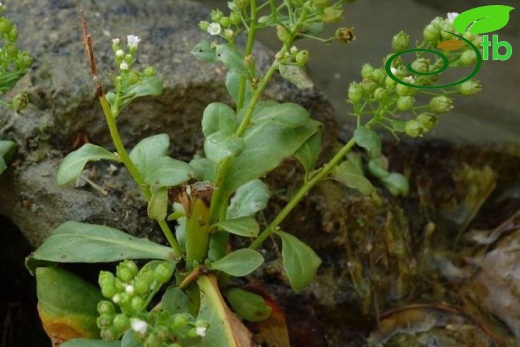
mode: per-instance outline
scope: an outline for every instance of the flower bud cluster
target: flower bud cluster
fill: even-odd
[[[17,45],[18,33],[16,26],[8,17],[0,16],[0,95],[13,88],[18,81],[22,78],[32,65],[33,59],[31,55],[27,52],[19,50]],[[18,94],[11,102],[6,105],[17,111],[22,110],[27,104],[27,96],[24,94]],[[3,7],[0,2],[0,15],[3,11]]]
[[[199,28],[213,36],[221,36],[229,42],[234,42],[237,34],[242,28],[243,15],[250,5],[250,0],[234,0],[227,3],[230,13],[226,14],[219,10],[212,10],[210,14],[211,22],[207,21],[203,21],[199,22]]]
[[[136,337],[147,347],[159,346],[180,347],[179,341],[196,339],[204,336],[209,325],[206,321],[196,319],[188,313],[173,313],[163,310],[157,310],[147,311],[147,306],[155,293],[160,289],[161,285],[169,281],[174,273],[174,266],[171,262],[153,261],[145,265],[139,270],[136,264],[131,260],[125,260],[117,266],[115,274],[107,271],[102,271],[99,276],[99,282],[102,294],[109,300],[103,300],[98,303],[97,310],[99,314],[97,324],[100,329],[100,334],[103,340],[116,340],[129,330],[133,330]]]

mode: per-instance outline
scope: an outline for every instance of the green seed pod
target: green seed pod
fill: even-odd
[[[457,92],[462,95],[468,96],[473,95],[480,91],[482,88],[482,86],[480,82],[476,80],[470,80],[458,85],[457,88]]]
[[[113,324],[114,314],[106,313],[102,313],[104,314],[100,314],[96,321],[97,322],[97,326],[101,329],[110,327]]]
[[[455,32],[455,30],[452,23],[450,23],[450,21],[446,19],[442,24],[440,30],[441,28],[441,32],[440,33],[443,40],[448,40],[457,38],[454,35],[449,33],[450,32]]]
[[[218,21],[218,22],[222,27],[227,28],[231,25],[231,21],[229,17],[225,16],[222,16]]]
[[[374,100],[378,101],[378,102],[383,100],[387,95],[387,92],[385,88],[378,87],[374,92]]]
[[[360,84],[355,82],[351,82],[348,89],[348,100],[352,103],[358,103],[363,97],[363,89]]]
[[[106,297],[107,298],[112,298],[117,292],[117,290],[115,286],[115,279],[114,275],[110,272],[106,271],[101,271],[99,277],[98,282],[100,286],[102,293],[102,295]]]
[[[11,42],[15,42],[18,38],[18,33],[17,29],[15,25],[13,25],[10,31],[6,35],[7,40]]]
[[[434,97],[430,100],[429,107],[432,112],[439,113],[443,113],[447,112],[453,108],[452,103],[453,103],[452,99],[449,98],[443,95]]]
[[[420,123],[424,130],[431,130],[436,124],[439,118],[435,115],[430,113],[421,113],[421,114],[417,116],[416,121]]]
[[[199,23],[199,27],[202,31],[206,32],[207,31],[210,24],[208,21],[200,21]]]
[[[167,262],[163,262],[156,267],[154,272],[155,278],[159,283],[166,283],[171,277],[174,271],[174,267],[171,263]]]
[[[385,79],[385,86],[389,88],[392,88],[396,86],[397,82],[388,76]]]
[[[29,102],[29,99],[27,94],[23,93],[17,93],[13,98],[10,106],[14,111],[19,112],[26,108]]]
[[[182,314],[176,314],[173,319],[171,323],[171,328],[178,331],[183,329],[188,326],[189,322],[190,322],[190,318],[188,314],[180,313]]]
[[[145,69],[143,72],[143,75],[147,77],[155,76],[156,74],[156,68],[152,66],[150,66],[146,68]]]
[[[393,37],[392,42],[392,48],[395,52],[399,52],[408,49],[410,36],[403,31],[401,31]]]
[[[116,272],[116,276],[124,283],[130,283],[133,279],[136,276],[132,273],[133,272],[121,264],[117,267]]]
[[[436,25],[432,24],[428,24],[423,31],[423,36],[425,41],[432,44],[432,45],[436,45],[440,42],[441,38],[440,28]]]
[[[411,96],[401,96],[397,99],[396,106],[400,111],[406,111],[410,110],[413,106],[415,101],[415,98]]]
[[[119,332],[123,332],[127,330],[130,326],[130,321],[128,317],[124,314],[116,314],[113,320],[113,327]]]
[[[277,25],[276,27],[277,31],[277,35],[280,41],[284,42],[284,43],[288,42],[291,38],[290,32],[283,26],[281,25]]]
[[[8,60],[15,60],[18,54],[18,49],[16,45],[11,43],[9,43],[5,45],[2,51],[6,56]]]
[[[212,10],[210,14],[211,19],[213,22],[217,22],[223,15],[223,12],[217,9],[216,10]]]
[[[13,25],[10,19],[6,17],[0,17],[0,33],[7,34],[11,31]]]
[[[469,50],[465,50],[462,54],[459,59],[459,63],[464,66],[471,65],[475,64],[477,60],[477,56],[474,50],[470,49]]]
[[[372,76],[371,79],[375,81],[377,83],[382,86],[384,83],[386,77],[388,76],[385,70],[380,68],[373,70],[371,76]]]
[[[318,9],[323,9],[329,6],[329,0],[312,0],[311,5],[312,6]]]
[[[97,306],[97,312],[100,314],[111,314],[115,312],[115,308],[112,302],[107,300],[103,300],[99,302]]]
[[[139,311],[141,311],[145,306],[146,302],[143,297],[139,296],[135,296],[137,297],[133,297],[131,301],[131,306],[134,310]]]
[[[161,347],[163,341],[155,334],[150,334],[147,338],[144,343],[144,346],[149,347]]]
[[[245,9],[249,8],[250,4],[250,0],[233,0],[233,4],[239,9],[241,10],[245,10]]]
[[[24,71],[30,68],[33,62],[33,58],[29,53],[25,52],[19,52],[15,60],[15,63],[17,67],[17,69]]]
[[[344,43],[349,43],[355,40],[355,36],[354,27],[341,27],[343,28],[338,28],[335,32],[335,37],[339,42]]]
[[[411,66],[413,70],[414,70],[421,73],[425,73],[429,71],[429,65],[430,65],[428,60],[423,58],[419,58],[412,62]]]
[[[424,132],[423,128],[421,124],[415,120],[409,120],[406,122],[405,129],[405,133],[410,137],[414,138],[422,135]]]
[[[306,50],[301,50],[303,51],[299,51],[296,55],[296,57],[295,59],[297,64],[301,66],[303,66],[308,62],[309,58],[309,52]]]
[[[343,10],[341,7],[331,6],[330,6],[323,9],[323,13],[320,16],[321,21],[325,23],[335,23],[341,20],[342,18]]]
[[[108,341],[113,341],[118,339],[119,338],[119,334],[117,333],[113,327],[111,327],[107,328],[101,329],[100,334],[100,336],[103,340]]]
[[[241,22],[241,17],[239,12],[231,12],[229,17],[231,24],[235,25],[239,25]],[[207,28],[206,29],[207,31]]]
[[[397,84],[395,89],[397,94],[401,96],[408,96],[415,95],[417,91],[416,88],[412,88],[404,85],[402,84]]]
[[[378,86],[376,82],[371,79],[364,79],[361,83],[363,90],[366,94],[371,94],[375,91]]]
[[[140,271],[136,277],[134,281],[134,288],[136,292],[137,293],[141,295],[147,294],[150,290],[150,286],[152,285],[155,280],[155,278],[154,271],[148,267],[143,267]]]
[[[363,79],[369,79],[372,77],[372,73],[374,70],[373,66],[371,64],[367,63],[366,63],[362,65],[361,71],[361,75]]]

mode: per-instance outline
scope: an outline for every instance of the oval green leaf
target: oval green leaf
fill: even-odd
[[[167,215],[168,203],[168,188],[164,187],[157,190],[152,191],[152,195],[148,203],[147,211],[149,218],[159,221],[161,221],[165,219]]]
[[[294,155],[296,159],[298,159],[303,166],[308,174],[313,170],[321,152],[322,135],[320,130],[312,136],[298,149]]]
[[[213,270],[218,270],[236,277],[246,276],[258,268],[265,261],[261,254],[254,250],[245,248],[246,249],[240,249],[230,253],[224,257],[210,264],[209,268]]]
[[[212,226],[219,227],[232,234],[247,237],[257,237],[259,230],[259,225],[253,217],[240,217],[240,218],[225,220],[227,221],[222,221],[215,224]]]
[[[288,102],[286,103],[267,104],[254,114],[253,121],[258,122],[270,120],[291,128],[303,126],[309,121],[310,115],[308,111],[300,105],[298,104]]]
[[[70,221],[62,224],[57,228],[53,232],[37,250],[31,255],[35,259],[63,263],[76,262],[93,263],[110,262],[128,259],[160,259],[167,260],[174,259],[174,255],[171,248],[157,244],[145,238],[137,238],[119,230],[101,225],[89,224]]]
[[[7,163],[11,161],[15,154],[17,149],[17,146],[15,142],[6,140],[0,140],[0,175],[6,168],[7,170]]]
[[[279,71],[281,76],[293,84],[300,89],[307,89],[313,87],[313,83],[307,74],[304,68],[300,66],[296,65],[289,65],[279,64]]]
[[[230,157],[234,157],[240,154],[244,148],[244,142],[242,138],[236,137],[233,133],[229,133],[225,131],[218,131],[206,137],[204,145],[204,151],[208,159],[217,164],[225,159]]]
[[[379,158],[381,155],[381,150],[382,146],[381,144],[381,140],[378,134],[374,131],[366,127],[362,126],[356,129],[354,133],[354,137],[356,144],[363,148],[367,151],[370,158]]]
[[[239,52],[236,48],[229,44],[219,44],[216,48],[216,52],[217,60],[221,61],[229,70],[234,71],[242,75],[247,74],[247,70],[244,64],[244,59],[243,55],[239,53]]]
[[[145,177],[147,177],[155,171],[156,167],[156,162],[161,158],[167,156],[170,139],[167,134],[158,134],[146,138],[140,141],[131,151],[129,155],[132,161],[140,173]]]
[[[238,188],[235,194],[231,200],[227,212],[228,219],[233,219],[241,217],[248,217],[252,216],[257,212],[263,210],[267,205],[270,195],[269,189],[265,183],[258,179],[254,179]]]
[[[203,113],[202,124],[202,131],[206,137],[210,135],[219,131],[223,131],[229,133],[233,133],[238,128],[238,124],[234,110],[229,106],[222,103],[215,102],[208,105],[205,109]]]
[[[225,292],[225,296],[234,311],[240,316],[246,320],[253,322],[259,322],[269,318],[272,310],[271,307],[266,304],[262,296],[239,288],[232,288]]]
[[[114,154],[99,146],[88,143],[76,150],[70,153],[65,157],[60,166],[57,176],[57,181],[58,185],[64,185],[73,181],[79,177],[83,170],[87,162],[103,160],[107,160],[118,161]]]
[[[498,30],[504,27],[508,22],[510,18],[509,12],[514,9],[514,7],[502,5],[489,5],[478,7],[462,12],[454,19],[453,24],[454,27],[459,33],[464,34],[469,26],[471,25],[469,30],[471,34],[483,34]]]
[[[352,162],[352,161],[348,160],[343,162],[336,166],[332,172],[332,176],[337,180],[346,186],[350,188],[355,189],[359,191],[365,195],[370,195],[375,189],[372,184],[364,175],[362,171]]]
[[[150,185],[154,189],[158,189],[164,187],[176,186],[186,182],[190,179],[195,176],[195,173],[190,165],[182,161],[171,158],[171,157],[166,156],[156,160],[153,164],[153,171],[147,172],[145,178],[145,182]]]
[[[198,58],[211,62],[216,62],[217,58],[216,53],[214,48],[212,48],[211,43],[207,41],[203,41],[199,43],[192,49],[191,53],[197,57]]]
[[[312,281],[321,262],[320,258],[316,254],[309,246],[294,236],[282,231],[276,231],[276,234],[280,236],[282,240],[282,255],[284,268],[292,288],[296,293],[300,292]]]

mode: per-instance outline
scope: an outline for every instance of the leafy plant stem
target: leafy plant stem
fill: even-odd
[[[275,231],[281,223],[297,205],[318,182],[327,176],[353,147],[356,143],[355,139],[351,138],[336,154],[330,161],[308,181],[304,183],[298,191],[278,214],[274,220],[259,234],[258,238],[253,241],[249,248],[256,249]],[[365,125],[366,127],[370,128],[377,120],[374,118]]]
[[[151,194],[150,190],[143,183],[143,178],[130,158],[121,140],[115,119],[115,117],[107,100],[105,94],[102,94],[99,98],[112,139],[120,158],[134,180],[140,188],[147,202],[150,200]],[[164,221],[159,221],[159,225],[162,231],[169,243],[176,257],[181,257],[182,251],[168,224]]]

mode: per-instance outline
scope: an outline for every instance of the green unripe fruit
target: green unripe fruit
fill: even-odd
[[[118,339],[119,335],[115,330],[115,329],[111,327],[109,328],[101,329],[100,334],[100,336],[103,340],[108,341],[113,341]]]
[[[8,34],[6,36],[7,40],[11,42],[15,42],[18,38],[18,33],[17,29],[15,25],[14,24]]]
[[[321,21],[325,23],[335,23],[341,20],[342,18],[343,9],[340,7],[330,6],[323,9],[323,13],[320,16]]]
[[[19,52],[16,58],[15,63],[18,69],[21,70],[25,70],[31,67],[31,66],[33,62],[33,57],[29,54],[25,52]]]
[[[421,113],[418,117],[417,115],[416,121],[420,123],[424,129],[429,130],[430,130],[436,125],[437,121],[438,120],[436,115],[429,113]]]
[[[112,324],[114,317],[114,315],[109,313],[102,313],[97,319],[97,325],[100,329],[110,327]]]
[[[459,94],[467,96],[476,94],[478,92],[482,89],[482,87],[479,81],[474,80],[470,80],[458,85],[457,87],[457,91]]]
[[[422,125],[418,122],[415,120],[410,120],[406,122],[405,129],[405,133],[410,137],[414,138],[422,135],[424,131]]]
[[[155,334],[150,334],[145,341],[144,346],[149,347],[161,347],[162,343],[161,339]]]
[[[351,82],[349,86],[348,91],[348,100],[352,103],[357,103],[362,100],[363,94],[363,90],[360,84],[355,82]]]
[[[99,302],[97,306],[97,312],[100,314],[111,314],[115,312],[115,308],[112,302],[111,301],[103,300]]]
[[[464,66],[475,64],[477,60],[477,56],[474,50],[470,49],[463,52],[459,59],[460,64]]]
[[[117,331],[122,332],[126,331],[130,326],[130,321],[128,317],[124,314],[117,314],[114,318],[113,322],[113,326]]]
[[[118,267],[116,271],[116,276],[124,283],[129,283],[134,277],[134,276],[130,270],[124,267]]]
[[[429,63],[426,59],[422,58],[420,58],[412,62],[411,66],[414,71],[421,73],[425,73],[429,71]]]
[[[303,51],[299,51],[296,55],[296,57],[295,59],[297,64],[298,64],[301,66],[303,66],[308,62],[309,58],[309,52],[306,50],[301,50]]]
[[[139,311],[143,309],[146,303],[146,302],[143,297],[139,296],[135,296],[137,297],[133,297],[131,301],[131,306],[134,310]]]
[[[385,88],[378,87],[374,92],[374,100],[379,101],[383,100],[386,97],[387,93]]]
[[[225,16],[222,16],[218,21],[218,22],[222,27],[226,28],[230,26],[231,25],[231,21],[229,17]]]
[[[417,92],[415,88],[413,88],[406,86],[402,84],[397,84],[395,89],[397,94],[401,96],[409,96],[413,95]]]
[[[168,262],[164,262],[156,266],[154,273],[155,277],[155,279],[160,283],[165,283],[170,279],[173,274],[174,270],[174,266],[170,263]]]
[[[156,74],[156,68],[152,66],[150,66],[144,69],[146,70],[143,71],[143,75],[147,77],[155,76]],[[137,271],[136,272],[137,274]]]
[[[369,79],[372,77],[372,73],[374,70],[374,69],[371,64],[367,63],[366,63],[362,65],[361,71],[361,75],[363,79]]]
[[[443,113],[447,112],[453,108],[452,103],[453,103],[452,99],[449,98],[443,95],[439,96],[437,96],[431,99],[429,105],[429,107],[432,112],[439,113]]]
[[[174,316],[174,318],[171,324],[171,328],[174,330],[181,330],[185,328],[189,323],[190,319],[188,315],[186,314],[182,314],[182,313]]]
[[[406,111],[410,110],[413,106],[415,101],[415,98],[411,96],[401,96],[397,99],[396,106],[400,111]]]
[[[319,9],[323,9],[329,6],[329,0],[312,0],[311,5],[312,6]]]
[[[385,70],[383,69],[375,69],[372,71],[371,78],[373,80],[380,85],[383,85],[386,77],[388,76]]]
[[[210,24],[208,21],[200,21],[199,24],[199,28],[205,32],[206,32]]]
[[[0,17],[0,33],[7,34],[11,31],[13,25],[10,19],[6,17]]]
[[[210,16],[212,21],[216,22],[223,16],[223,12],[217,9],[211,11]]]
[[[430,24],[425,27],[425,28],[423,32],[423,36],[425,41],[435,45],[441,40],[440,28],[434,24]]]
[[[392,42],[392,48],[395,52],[399,52],[408,49],[410,36],[403,31],[401,31],[393,37]]]
[[[229,17],[231,24],[236,25],[240,24],[241,22],[241,18],[240,13],[236,12],[231,12]],[[207,28],[206,29],[207,31]]]
[[[288,42],[291,38],[290,32],[283,26],[282,25],[278,25],[276,26],[278,39],[283,42]]]
[[[366,94],[371,94],[375,91],[378,86],[376,82],[370,79],[364,79],[361,83],[363,90]]]
[[[99,277],[98,282],[100,286],[101,290],[103,296],[107,298],[112,298],[117,292],[117,290],[115,286],[115,278],[113,274],[109,272],[105,271],[101,271]]]
[[[452,23],[451,23],[447,20],[445,20],[442,24],[440,29],[441,29],[440,33],[443,40],[447,40],[454,39],[457,38],[452,34],[449,32],[455,32],[455,30]]]
[[[249,8],[250,4],[250,0],[233,0],[233,3],[238,9],[243,10]]]

